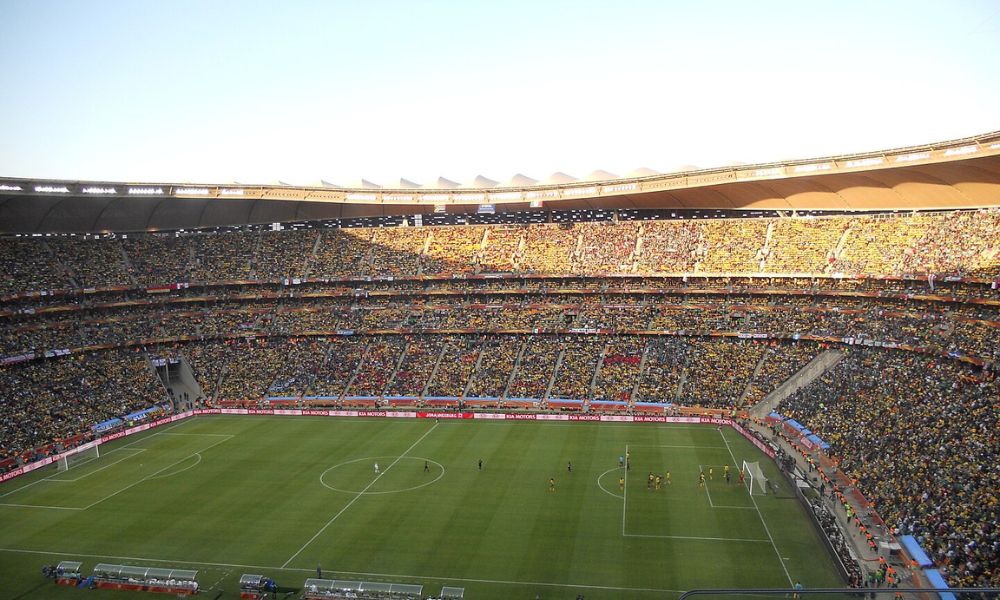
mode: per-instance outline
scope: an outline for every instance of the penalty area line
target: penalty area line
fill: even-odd
[[[792,579],[779,550],[776,545],[760,509],[750,489],[748,489],[749,496],[767,535],[772,547],[788,581],[790,586],[794,583]],[[730,444],[723,431],[720,428],[719,432],[735,464],[740,464],[734,454]]]

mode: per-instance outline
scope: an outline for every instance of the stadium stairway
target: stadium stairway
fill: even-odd
[[[750,409],[751,416],[762,419],[774,410],[781,401],[807,385],[822,375],[840,361],[844,354],[838,350],[830,349],[825,351],[816,357]]]

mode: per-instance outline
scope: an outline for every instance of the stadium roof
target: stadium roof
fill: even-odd
[[[311,220],[435,213],[474,213],[484,204],[497,212],[588,209],[684,209],[821,210],[844,211],[942,209],[1000,206],[1000,131],[979,136],[920,146],[840,156],[659,174],[647,170],[620,178],[601,170],[579,179],[559,172],[540,182],[519,173],[503,184],[481,175],[465,186],[440,178],[431,187],[400,179],[397,187],[386,187],[364,180],[352,187],[338,187],[324,181],[315,186],[167,183],[101,182],[0,178],[0,233],[136,231],[206,227]]]

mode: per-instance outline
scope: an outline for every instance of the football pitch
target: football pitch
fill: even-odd
[[[758,497],[723,477],[724,464],[736,470],[743,460],[759,461],[769,479],[787,488],[775,465],[734,430],[707,425],[686,425],[254,416],[200,416],[103,445],[100,457],[60,473],[49,466],[0,486],[0,598],[76,598],[80,591],[56,586],[40,576],[41,566],[64,560],[82,560],[85,576],[99,563],[198,569],[203,597],[239,598],[239,575],[250,572],[273,577],[282,588],[298,588],[321,567],[324,578],[424,585],[424,596],[437,594],[442,586],[463,587],[468,599],[529,598],[672,598],[691,588],[789,587],[796,579],[809,588],[843,585],[822,542],[789,489]],[[97,591],[86,595],[97,598],[147,597],[139,592]],[[650,490],[646,477],[670,472],[670,482]],[[632,469],[619,468],[619,458],[628,454]],[[702,470],[708,478],[704,487],[697,485]]]

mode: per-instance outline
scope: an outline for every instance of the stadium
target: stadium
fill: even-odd
[[[465,589],[472,598],[548,592],[656,596],[698,587],[787,587],[800,578],[816,588],[866,584],[873,557],[892,558],[900,587],[911,587],[931,570],[955,587],[995,587],[997,488],[997,349],[1000,218],[1000,133],[926,146],[732,170],[554,185],[460,190],[253,188],[4,179],[3,387],[6,391],[2,498],[5,578],[24,578],[21,568],[50,558],[198,571],[234,590],[243,569],[284,582],[314,571],[348,579]],[[259,219],[328,210],[338,218],[259,223]],[[653,566],[673,553],[693,564],[678,572]],[[571,550],[577,572],[546,562]],[[109,538],[107,522],[125,516],[131,525]],[[902,455],[883,455],[883,444],[906,439]],[[846,505],[856,515],[839,530],[834,515]],[[749,477],[746,486],[722,480],[730,468]],[[953,524],[955,534],[938,539],[936,522]],[[606,561],[609,546],[628,562]]]
[[[384,163],[444,156],[456,161],[504,138],[499,132],[436,123],[409,136],[388,126],[341,136],[265,137],[271,121],[261,113],[242,142],[216,145],[208,122],[169,123],[165,104],[128,112],[108,93],[97,103],[113,106],[130,142],[149,134],[150,144],[107,144],[84,125],[59,133],[43,121],[89,101],[45,89],[37,113],[20,108],[33,130],[27,137],[0,97],[0,129],[13,142],[0,159],[0,599],[163,597],[349,599],[791,599],[949,600],[997,598],[1000,574],[1000,131],[939,138],[879,147],[847,118],[839,123],[852,150],[738,162],[707,168],[580,170],[574,152],[633,157],[630,146],[700,152],[679,126],[701,115],[647,115],[640,100],[619,99],[648,134],[610,144],[594,103],[594,123],[572,125],[597,141],[590,146],[560,129],[508,125],[516,157],[533,158],[536,145],[573,166],[540,178],[523,175],[419,178],[252,182],[201,170],[200,162],[298,165],[329,144]],[[168,41],[170,59],[155,72],[155,90],[129,78],[124,94],[134,100],[146,92],[201,109],[218,97],[234,103],[222,80],[199,84],[197,63],[212,63]],[[461,40],[486,9],[462,9],[463,25],[396,6],[358,9],[358,24],[376,20],[387,44],[424,38],[393,23],[409,20]],[[385,117],[413,101],[426,122],[438,115],[404,79],[370,93],[387,71],[369,78],[348,78],[332,92],[316,83],[319,98],[393,96]],[[213,36],[280,35],[282,10],[250,23],[208,4],[176,10],[233,27],[186,37],[202,52]],[[692,126],[713,148],[741,148],[751,130],[772,133],[793,152],[794,110],[724,142],[709,121]],[[553,91],[519,82],[490,109],[528,119]],[[572,69],[547,77],[568,87],[584,82],[611,89],[633,71],[601,70],[595,62],[578,81]],[[74,48],[88,57],[114,47],[131,74],[130,54],[161,43],[153,36],[106,48],[92,38]],[[290,86],[254,78],[254,95],[221,44],[205,54],[237,69],[240,100]],[[330,61],[313,25],[295,20],[295,35],[262,47],[302,44]],[[628,12],[607,11],[601,24],[658,33]],[[86,36],[111,30],[68,8],[53,31],[94,23]],[[16,26],[0,47],[26,59],[32,44]],[[501,61],[524,66],[560,53],[552,49],[516,59],[518,49],[503,46]],[[463,86],[427,79],[435,103]],[[24,8],[8,15],[27,32],[40,18]],[[302,99],[280,96],[281,118],[292,121]],[[129,23],[131,8],[97,11],[112,23]],[[59,162],[72,146],[105,159]],[[435,65],[460,65],[463,58],[446,44]],[[188,157],[170,157],[171,127]],[[660,117],[679,132],[670,137],[646,116]],[[543,33],[568,44],[553,20]],[[578,45],[569,66],[594,56]],[[509,164],[496,153],[482,174]],[[174,60],[192,72],[168,78]],[[358,64],[381,55],[367,44]],[[916,130],[935,131],[931,114]],[[350,10],[309,7],[329,16]]]

